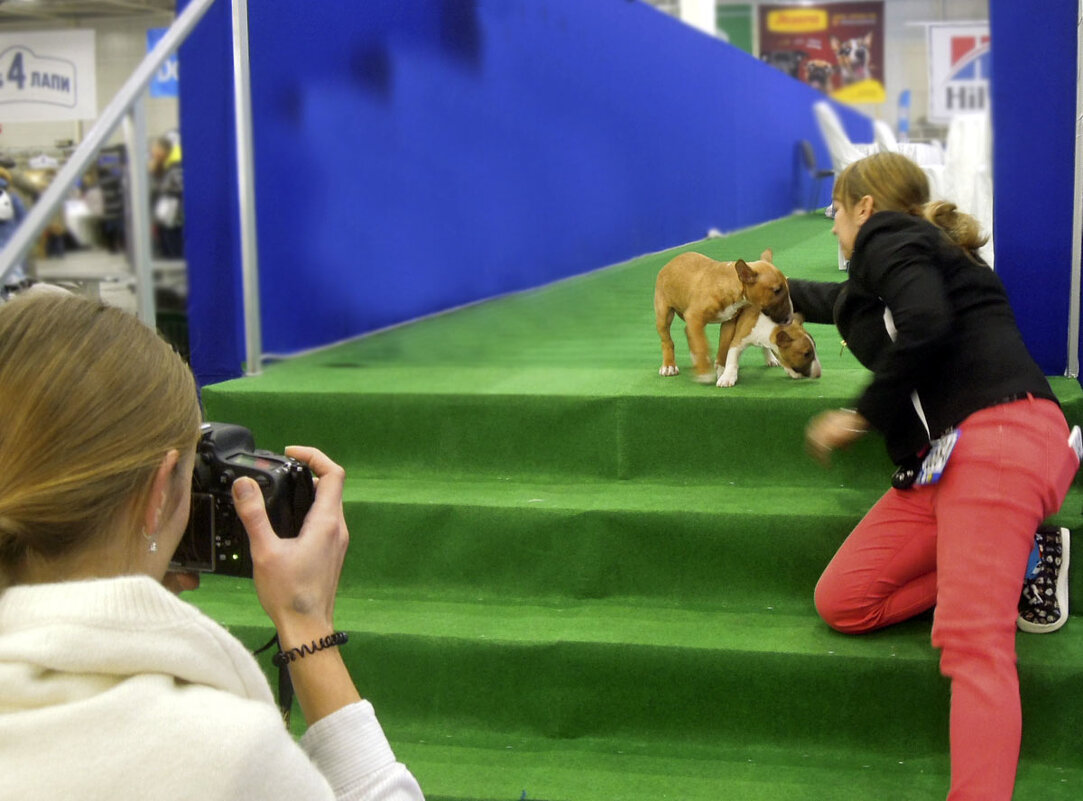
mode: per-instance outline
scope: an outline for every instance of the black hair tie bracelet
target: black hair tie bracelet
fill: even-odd
[[[281,667],[296,660],[325,649],[345,644],[348,640],[348,634],[342,630],[330,635],[300,646],[276,653],[272,658],[272,664]]]

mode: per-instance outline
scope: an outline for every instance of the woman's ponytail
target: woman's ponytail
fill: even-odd
[[[989,241],[988,235],[983,234],[979,223],[974,217],[959,210],[955,204],[948,201],[939,200],[926,203],[921,210],[921,216],[943,230],[957,244],[970,253],[974,253]]]

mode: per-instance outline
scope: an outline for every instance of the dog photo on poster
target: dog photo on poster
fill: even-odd
[[[790,75],[844,102],[859,103],[884,102],[884,3],[880,0],[876,2],[848,2],[801,6],[764,4],[759,7],[759,38],[761,59]]]

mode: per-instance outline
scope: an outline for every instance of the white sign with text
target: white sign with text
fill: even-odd
[[[985,112],[989,107],[989,78],[991,71],[991,50],[989,24],[946,24],[929,25],[928,36],[930,87],[928,120],[946,125],[956,113]]]
[[[0,123],[95,119],[98,115],[96,91],[95,32],[91,30],[25,32],[0,34]]]

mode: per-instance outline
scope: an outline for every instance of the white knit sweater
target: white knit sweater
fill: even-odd
[[[263,673],[243,645],[217,624],[146,576],[9,588],[0,595],[0,799],[77,799],[87,801],[153,798],[209,801],[245,799],[349,799],[353,801],[415,801],[423,796],[412,774],[396,760],[369,703],[352,704],[312,725],[298,746],[284,728]]]

